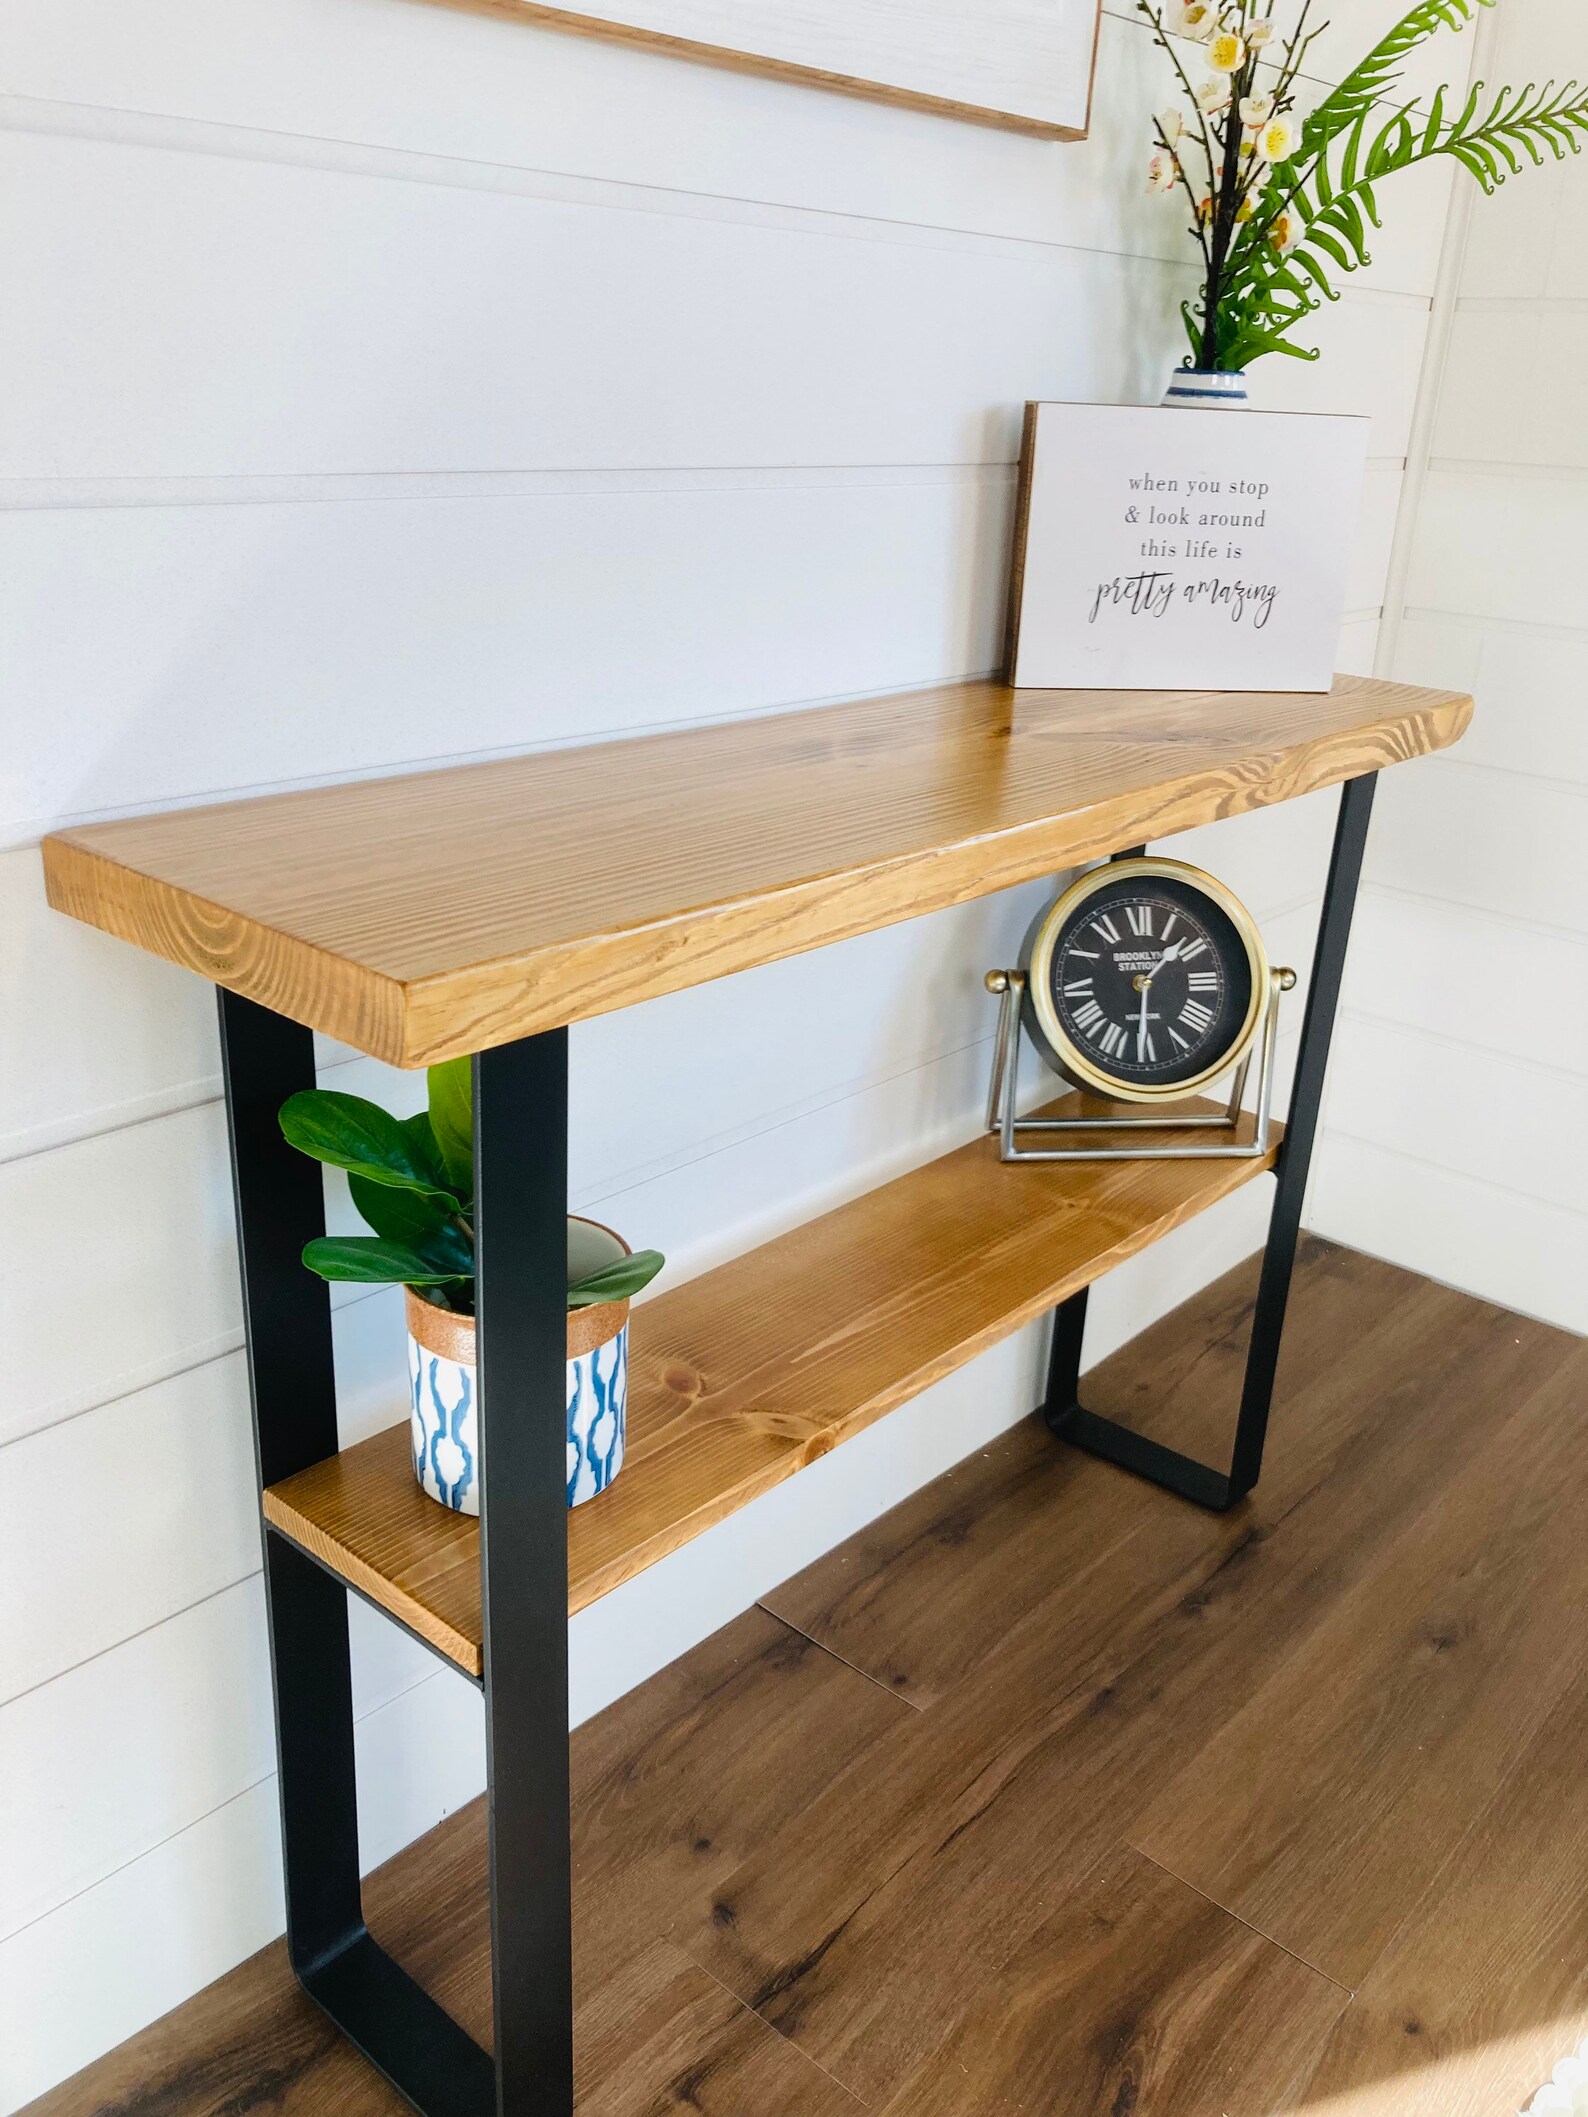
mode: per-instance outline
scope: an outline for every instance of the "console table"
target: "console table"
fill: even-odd
[[[44,843],[48,893],[56,908],[210,978],[219,996],[262,1510],[291,1959],[302,1985],[424,2117],[567,2117],[573,2106],[566,1618],[1046,1310],[1056,1312],[1045,1413],[1057,1435],[1212,1508],[1229,1507],[1256,1483],[1334,1012],[1377,770],[1454,743],[1472,713],[1464,695],[1342,677],[1327,695],[1016,692],[990,681],[67,830]],[[567,1024],[1338,783],[1343,790],[1286,1132],[1265,1160],[1005,1166],[984,1137],[639,1308],[633,1318],[627,1466],[610,1491],[569,1515],[564,1465]],[[321,1170],[282,1141],[278,1108],[314,1080],[313,1030],[403,1067],[474,1054],[482,1503],[479,1523],[447,1513],[414,1484],[404,1426],[339,1451],[328,1287],[300,1265],[303,1244],[323,1231]],[[346,1589],[359,1593],[483,1687],[487,1728],[495,2052],[483,2051],[372,1940],[361,1915]],[[1216,1471],[1086,1411],[1077,1400],[1087,1287],[1111,1267],[1270,1168],[1278,1176],[1230,1468]]]

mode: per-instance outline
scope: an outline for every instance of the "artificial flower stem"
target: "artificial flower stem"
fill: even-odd
[[[1155,40],[1167,54],[1196,115],[1204,153],[1208,163],[1210,192],[1214,183],[1215,160],[1206,115],[1197,103],[1195,92],[1164,27],[1162,8],[1152,6],[1148,0],[1136,0],[1140,9],[1152,23],[1155,30]]]
[[[1192,232],[1201,247],[1205,265],[1210,263],[1207,241],[1198,220],[1199,201],[1182,164],[1169,142],[1162,126],[1155,119],[1155,129],[1163,146],[1175,160],[1178,180],[1185,191],[1193,209]]]

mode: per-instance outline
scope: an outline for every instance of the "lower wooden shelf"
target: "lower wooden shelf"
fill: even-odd
[[[580,1610],[1273,1165],[1267,1159],[1004,1166],[988,1137],[958,1149],[640,1307],[632,1318],[626,1466],[610,1490],[569,1514],[569,1612]],[[483,1668],[478,1524],[432,1502],[415,1485],[404,1423],[265,1491],[264,1511],[271,1524],[475,1677]]]

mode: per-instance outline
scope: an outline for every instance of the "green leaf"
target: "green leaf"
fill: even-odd
[[[320,1237],[307,1244],[303,1252],[304,1265],[329,1281],[350,1281],[368,1284],[449,1285],[470,1276],[405,1244],[372,1237]]]
[[[429,1120],[448,1181],[466,1196],[473,1195],[473,1172],[472,1059],[461,1057],[430,1068],[428,1074]]]
[[[450,1224],[451,1213],[432,1196],[375,1183],[359,1175],[349,1173],[348,1184],[353,1204],[373,1233],[386,1240],[419,1246]]]
[[[1313,111],[1303,126],[1299,155],[1309,160],[1350,125],[1372,104],[1385,100],[1400,79],[1402,63],[1411,51],[1442,28],[1459,29],[1475,15],[1479,6],[1492,6],[1496,0],[1418,0],[1361,62]]]
[[[450,1191],[445,1169],[427,1111],[421,1111],[398,1121],[399,1128],[409,1143],[416,1167],[428,1175],[435,1187]]]
[[[459,1202],[455,1194],[438,1183],[436,1171],[409,1130],[385,1110],[365,1099],[336,1091],[305,1090],[290,1098],[280,1112],[281,1131],[290,1144],[321,1162],[344,1169],[373,1183],[424,1194],[451,1212]]]
[[[628,1298],[648,1285],[664,1267],[665,1257],[656,1250],[642,1250],[626,1256],[569,1286],[567,1296],[569,1310]]]

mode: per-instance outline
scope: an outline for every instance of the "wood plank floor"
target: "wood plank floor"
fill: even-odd
[[[1268,2117],[1313,2106],[1325,2117],[1507,2117],[1588,2029],[1588,1343],[1312,1240],[1304,1245],[1263,1486],[1232,1515],[1214,1519],[1059,1445],[1031,1420],[808,1570],[574,1736],[579,2117],[859,2117]],[[278,1946],[33,2106],[30,2117],[397,2117],[405,2107],[295,1993]],[[1226,1448],[1256,1273],[1243,1267],[1091,1375],[1087,1402],[1197,1454]],[[477,1804],[391,1863],[368,1886],[371,1929],[482,2039],[489,2036],[482,1819]]]

